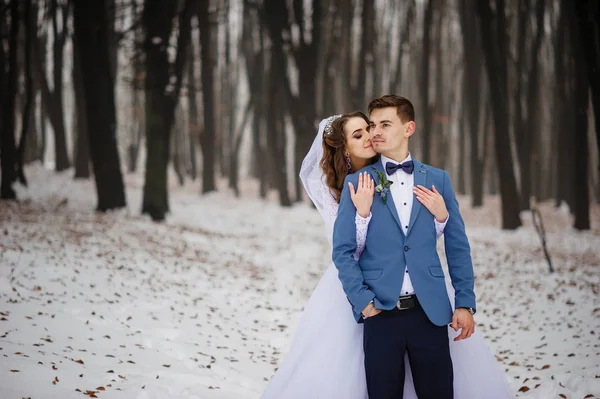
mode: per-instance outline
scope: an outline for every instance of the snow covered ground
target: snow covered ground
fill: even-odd
[[[318,213],[305,204],[284,210],[274,202],[256,200],[255,187],[248,183],[242,200],[225,191],[200,197],[197,183],[178,188],[171,178],[171,213],[167,222],[159,225],[140,215],[142,179],[140,175],[126,175],[128,209],[106,214],[94,214],[95,189],[92,181],[74,182],[70,171],[59,175],[35,165],[27,169],[31,188],[19,190],[20,203],[0,202],[0,398],[157,398],[257,399],[285,353],[303,306],[331,258]],[[600,398],[600,210],[595,205],[592,232],[573,231],[567,212],[544,203],[541,208],[548,233],[548,242],[557,272],[550,276],[528,213],[523,214],[526,226],[514,232],[499,231],[498,198],[487,198],[484,209],[470,210],[468,198],[460,199],[474,256],[479,311],[475,320],[503,367],[517,398]]]

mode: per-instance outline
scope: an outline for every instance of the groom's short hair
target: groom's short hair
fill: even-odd
[[[404,123],[415,120],[415,113],[414,108],[412,104],[408,99],[394,94],[390,94],[377,98],[373,100],[369,103],[368,108],[369,114],[371,114],[373,110],[378,109],[384,108],[395,107],[397,111],[397,114],[401,121]]]

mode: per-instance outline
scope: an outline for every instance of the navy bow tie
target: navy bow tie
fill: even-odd
[[[410,160],[403,163],[399,164],[398,164],[391,162],[387,162],[386,165],[386,171],[388,175],[393,175],[397,170],[401,169],[408,174],[412,174],[414,169],[414,164],[412,160]]]

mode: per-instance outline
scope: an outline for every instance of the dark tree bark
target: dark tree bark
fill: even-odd
[[[39,120],[40,126],[40,142],[38,159],[39,159],[43,165],[45,161],[46,144],[47,138],[47,128],[46,124],[47,116],[47,111],[43,99],[40,102],[40,109],[39,113],[40,121]],[[42,90],[40,86],[40,93],[42,93]]]
[[[553,165],[556,171],[557,180],[555,197],[556,201],[556,206],[560,206],[563,200],[573,207],[573,195],[570,184],[571,169],[572,169],[571,155],[574,149],[570,148],[572,142],[569,136],[563,133],[572,129],[572,125],[571,114],[568,110],[569,98],[569,82],[571,79],[572,73],[569,67],[571,55],[568,43],[569,31],[568,27],[569,21],[567,9],[568,5],[564,1],[560,3],[560,14],[555,31],[554,56],[554,64],[556,78],[553,108],[555,111],[553,114],[555,132],[553,132],[556,138],[555,157],[561,156],[563,160],[561,163],[554,162]]]
[[[187,65],[187,87],[189,115],[188,116],[188,134],[190,150],[190,169],[188,172],[194,182],[197,176],[196,145],[196,140],[199,138],[201,130],[198,113],[198,103],[196,98],[197,94],[194,63],[195,57],[195,47],[191,37],[190,39],[189,51]],[[190,29],[190,35],[193,33]]]
[[[252,110],[252,102],[250,101],[246,107],[242,121],[240,125],[233,136],[234,138],[233,147],[229,159],[230,163],[229,168],[230,173],[229,178],[229,187],[232,188],[236,197],[240,197],[239,180],[239,157],[244,131]]]
[[[136,27],[134,32],[135,48],[135,53],[132,60],[134,74],[132,88],[132,106],[133,114],[132,116],[133,122],[130,128],[130,141],[128,147],[128,169],[129,173],[135,173],[137,169],[138,159],[141,142],[145,129],[144,118],[140,101],[140,92],[143,87],[143,44],[143,33],[141,28]],[[135,21],[139,18],[138,6],[136,1],[132,1],[131,5],[133,18]]]
[[[544,17],[545,0],[537,0],[534,9],[530,0],[519,0],[518,23],[517,63],[515,68],[517,74],[516,89],[514,95],[514,128],[517,152],[519,162],[520,184],[520,210],[529,209],[532,192],[532,170],[534,166],[535,152],[534,144],[539,124],[538,118],[539,112],[539,67],[538,56],[542,42]],[[527,28],[531,13],[535,10],[535,30]],[[526,52],[525,43],[529,44],[529,53]]]
[[[180,186],[183,186],[185,181],[185,176],[184,169],[183,165],[185,161],[185,157],[183,155],[184,148],[185,146],[183,142],[184,140],[184,131],[183,126],[181,122],[182,110],[180,105],[178,105],[173,128],[172,127],[173,153],[172,157],[173,161],[173,166]]]
[[[251,12],[251,5],[249,0],[244,0],[244,20],[242,46],[251,99],[253,106],[252,135],[252,176],[259,180],[259,194],[262,199],[266,198],[268,192],[270,175],[268,166],[270,154],[266,147],[266,131],[265,126],[267,103],[267,96],[261,94],[269,92],[265,82],[267,75],[265,64],[265,40],[264,26],[260,21],[258,13]],[[258,33],[258,40],[253,40],[252,33],[255,29]]]
[[[461,0],[460,5],[460,15],[462,31],[464,63],[464,77],[463,82],[464,98],[467,126],[469,131],[470,173],[472,201],[472,207],[479,207],[483,205],[483,184],[485,160],[480,154],[480,138],[479,124],[481,104],[481,85],[473,83],[476,82],[481,82],[481,50],[477,24],[477,17],[470,7],[468,0]],[[485,132],[486,126],[483,127]]]
[[[72,71],[74,91],[76,115],[76,123],[75,136],[76,140],[75,153],[75,173],[74,177],[77,179],[86,179],[90,177],[90,147],[87,126],[87,113],[85,92],[83,87],[84,83],[81,55],[80,40],[73,40],[73,67]]]
[[[74,24],[75,40],[80,51],[79,58],[83,81],[83,93],[85,97],[85,109],[90,148],[98,199],[97,210],[102,212],[126,206],[125,192],[117,147],[116,118],[114,88],[109,55],[108,21],[105,14],[106,6],[105,0],[99,0],[91,2],[84,0],[74,0]]]
[[[150,215],[153,220],[162,222],[169,211],[167,173],[170,151],[171,130],[173,125],[175,108],[178,101],[181,85],[182,75],[188,48],[190,24],[193,0],[187,0],[179,16],[179,27],[176,58],[173,65],[169,62],[167,50],[173,27],[173,21],[177,12],[177,3],[169,0],[146,0],[143,11],[143,23],[145,30],[145,36],[144,45],[146,57],[145,101],[146,115],[146,143],[147,153],[143,196],[142,213]]]
[[[32,71],[32,62],[31,58],[33,49],[33,40],[36,40],[37,30],[36,20],[38,14],[32,14],[32,7],[31,0],[25,0],[23,18],[25,29],[24,70],[25,100],[22,115],[22,119],[21,134],[16,156],[16,177],[23,185],[27,186],[27,181],[24,171],[24,167],[27,144],[27,140],[35,140],[35,137],[31,138],[29,137],[32,132],[31,125],[33,121],[35,95]]]
[[[476,1],[476,9],[479,16],[482,45],[486,66],[491,98],[494,124],[495,152],[498,172],[499,176],[502,208],[502,229],[517,229],[521,224],[517,190],[510,146],[509,126],[508,83],[507,62],[508,58],[508,47],[506,35],[506,24],[504,0],[496,0],[496,13],[492,12],[490,5],[487,1]]]
[[[16,176],[16,155],[15,132],[15,105],[17,90],[17,79],[18,75],[17,56],[17,52],[19,29],[19,0],[11,0],[9,5],[10,11],[10,31],[8,41],[8,61],[6,57],[4,46],[0,46],[0,79],[2,79],[0,86],[1,111],[2,115],[0,121],[0,134],[1,136],[0,147],[1,182],[0,185],[0,199],[11,200],[16,200],[16,194],[12,186]],[[9,66],[6,70],[6,62]]]
[[[597,150],[600,157],[600,2],[596,0],[581,0],[574,3],[576,9],[577,17],[576,25],[580,26],[580,37],[582,41],[582,51],[585,58],[587,69],[587,75],[590,88],[595,124]],[[600,160],[597,168],[600,170]]]
[[[34,62],[38,67],[36,72],[38,76],[42,94],[42,99],[44,106],[53,128],[54,134],[55,156],[55,169],[57,172],[62,171],[70,167],[70,161],[68,156],[64,118],[63,95],[63,79],[62,75],[63,67],[63,52],[64,46],[68,33],[66,26],[70,8],[69,4],[59,5],[57,0],[50,0],[50,5],[52,13],[53,49],[53,89],[50,91],[44,68],[44,47],[36,39],[36,59]],[[58,27],[59,11],[60,11],[61,28]]]
[[[288,189],[288,185],[286,169],[286,134],[284,120],[284,95],[282,91],[282,87],[277,83],[281,81],[280,74],[284,73],[284,70],[279,70],[275,59],[272,55],[270,64],[269,75],[271,78],[268,83],[269,87],[268,94],[269,104],[267,108],[267,143],[271,155],[272,165],[270,165],[270,169],[273,174],[275,184],[279,194],[279,202],[281,206],[287,207],[292,205]]]
[[[373,53],[375,40],[374,23],[375,12],[374,7],[374,1],[363,1],[362,5],[361,26],[361,38],[358,62],[359,63],[357,80],[353,90],[353,109],[363,109],[364,105],[367,100],[366,95],[366,88],[368,63],[372,64],[374,55]]]
[[[106,17],[108,22],[107,29],[107,35],[109,46],[109,51],[110,71],[113,84],[116,84],[117,69],[118,61],[118,40],[115,29],[116,18],[117,14],[116,11],[117,9],[116,0],[105,0],[106,7],[105,8]]]
[[[334,32],[334,40],[336,44],[334,48],[337,53],[336,61],[333,67],[328,71],[328,75],[333,84],[334,98],[334,104],[336,104],[331,114],[328,113],[322,116],[327,116],[340,111],[338,107],[342,109],[353,109],[353,102],[352,89],[355,83],[353,80],[351,67],[353,62],[351,40],[352,42],[352,27],[354,16],[353,8],[355,3],[351,0],[339,0],[335,13],[340,25],[339,32]],[[327,86],[323,88],[327,91]]]
[[[529,58],[530,65],[528,69],[528,78],[526,90],[526,95],[527,113],[524,119],[524,131],[527,142],[525,146],[528,150],[528,154],[521,155],[520,159],[521,171],[521,209],[529,209],[529,200],[532,195],[533,181],[532,176],[536,163],[540,160],[539,149],[536,145],[540,127],[541,126],[539,118],[540,114],[540,63],[538,59],[544,34],[544,22],[545,4],[546,0],[537,0],[535,8],[536,24],[536,31],[529,49],[530,53]],[[529,12],[532,9],[528,5]]]
[[[402,61],[405,47],[410,38],[410,34],[416,21],[415,14],[416,7],[415,0],[405,0],[405,1],[395,3],[398,4],[403,4],[406,9],[405,14],[406,14],[400,41],[399,40],[398,57],[396,63],[395,72],[390,89],[391,93],[401,90],[400,85],[403,76]]]
[[[421,101],[421,106],[419,111],[422,116],[419,122],[422,127],[418,129],[422,140],[422,163],[430,164],[431,144],[431,137],[432,115],[429,104],[430,65],[429,61],[431,50],[431,33],[433,18],[433,13],[436,0],[428,0],[425,12],[423,27],[423,38],[421,58],[421,71],[419,75],[419,89]]]
[[[517,5],[517,29],[516,33],[517,41],[516,45],[517,49],[514,70],[515,68],[515,77],[513,99],[513,119],[512,121],[515,138],[519,166],[518,170],[520,177],[521,195],[519,198],[519,210],[529,209],[529,196],[523,195],[523,188],[529,184],[528,180],[523,179],[528,172],[528,164],[530,157],[530,132],[525,129],[525,115],[523,96],[524,86],[528,78],[527,73],[525,54],[525,46],[528,39],[528,34],[527,23],[529,11],[529,0],[518,0]]]
[[[316,85],[315,72],[317,68],[318,44],[320,39],[321,9],[321,0],[313,0],[312,25],[311,41],[304,35],[305,19],[302,2],[294,1],[294,13],[299,29],[300,38],[298,47],[292,47],[291,51],[298,69],[299,95],[295,96],[292,92],[289,78],[287,73],[280,73],[276,75],[280,80],[279,84],[283,90],[283,95],[281,99],[287,107],[281,108],[284,116],[287,112],[292,120],[296,141],[296,145],[294,153],[296,200],[301,200],[302,196],[301,184],[298,175],[302,160],[310,148],[316,126]],[[283,33],[290,34],[291,28],[288,9],[286,3],[278,0],[266,0],[261,11],[261,21],[268,29],[271,46],[271,55],[276,69],[284,72],[288,70],[288,61],[283,49],[294,45],[283,40]]]
[[[459,151],[458,178],[456,182],[455,189],[456,192],[461,195],[467,195],[466,171],[467,167],[466,150],[466,146],[467,142],[466,140],[467,130],[463,128],[464,129],[459,129]],[[467,126],[466,106],[463,106],[460,116],[460,124],[463,126]],[[465,91],[465,87],[466,85],[465,80],[466,78],[463,73],[462,91],[463,103],[464,105]]]
[[[214,64],[212,58],[212,47],[213,41],[211,37],[210,14],[208,1],[203,1],[199,7],[197,14],[199,30],[199,40],[201,47],[200,55],[201,65],[201,77],[203,106],[204,128],[200,138],[200,144],[203,156],[202,179],[202,193],[207,193],[216,190],[215,169],[215,159],[216,143],[215,138],[217,134],[216,127],[215,105],[214,94]]]
[[[573,204],[572,211],[574,215],[574,228],[580,230],[590,230],[588,166],[589,157],[588,150],[588,119],[589,91],[588,76],[586,67],[585,48],[582,40],[580,28],[577,23],[577,17],[575,3],[565,0],[561,4],[565,12],[569,13],[569,31],[574,67],[573,84],[572,82],[574,123],[573,136],[573,154],[570,180],[573,194]]]
[[[310,41],[304,33],[304,28],[307,24],[303,0],[294,0],[293,5],[296,22],[300,28],[300,38],[299,45],[293,52],[295,63],[298,68],[299,90],[299,99],[303,108],[291,107],[290,112],[295,114],[296,121],[303,119],[307,122],[304,126],[295,125],[295,139],[296,137],[294,160],[295,169],[293,174],[295,186],[295,200],[298,202],[302,201],[303,188],[299,176],[302,161],[310,149],[314,136],[313,132],[317,122],[317,111],[316,107],[317,93],[315,74],[318,66],[319,43],[321,42],[321,30],[322,0],[312,0],[311,30]]]
[[[33,68],[35,45],[37,38],[37,26],[38,6],[37,2],[30,0],[27,6],[30,9],[23,12],[29,12],[29,18],[24,17],[25,38],[25,47],[24,51],[28,51],[29,54],[25,53],[25,64],[24,68],[25,92],[26,97],[29,89],[26,84],[31,85],[31,105],[29,111],[27,122],[22,122],[27,125],[27,130],[25,134],[25,138],[21,137],[17,153],[17,157],[19,157],[19,151],[23,151],[23,164],[27,164],[35,161],[42,160],[40,156],[41,137],[40,130],[36,125],[36,100],[39,88],[35,78],[35,68]],[[29,83],[27,83],[27,68],[29,68]],[[24,104],[24,111],[25,109],[27,104]],[[21,173],[18,170],[17,174]]]

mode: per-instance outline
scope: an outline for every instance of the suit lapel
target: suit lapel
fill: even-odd
[[[426,169],[423,164],[413,159],[414,165],[414,187],[417,187],[419,185],[426,187]],[[417,218],[418,214],[420,210],[423,206],[419,201],[413,193],[413,201],[408,229],[407,230],[407,237],[410,232]]]
[[[402,233],[402,227],[396,207],[391,192],[388,192],[386,198],[386,204],[393,217]],[[376,186],[379,184],[379,177],[376,172],[379,171],[385,173],[380,159],[378,162],[372,165],[371,174],[374,180]],[[382,200],[379,193],[375,192],[374,196],[378,196]]]

